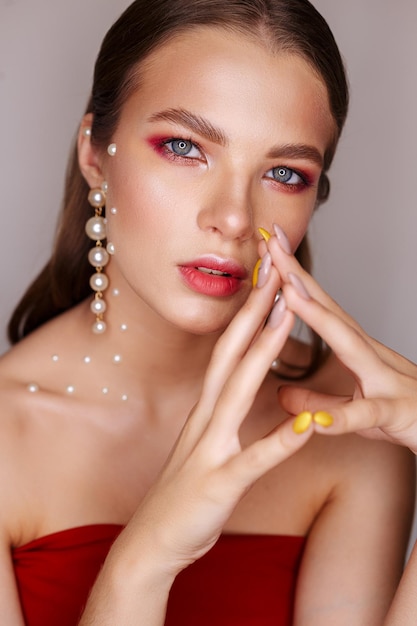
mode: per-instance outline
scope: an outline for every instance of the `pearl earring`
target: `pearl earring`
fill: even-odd
[[[97,188],[91,189],[88,195],[89,204],[95,209],[95,215],[87,221],[85,229],[89,238],[95,241],[96,245],[89,251],[88,258],[91,265],[95,268],[95,272],[90,279],[90,285],[95,293],[94,299],[90,306],[91,311],[95,314],[96,320],[91,328],[95,334],[100,334],[106,331],[106,324],[103,318],[104,313],[107,307],[103,297],[103,292],[108,286],[108,279],[103,270],[109,260],[109,256],[101,241],[106,239],[106,221],[102,214],[106,199],[107,184],[104,181],[101,188]]]

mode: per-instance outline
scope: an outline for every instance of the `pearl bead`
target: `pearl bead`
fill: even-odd
[[[55,354],[53,356],[52,354],[52,358],[51,356],[53,362],[57,362],[59,360],[59,356]]]
[[[117,213],[117,209],[116,207],[112,207],[110,211],[112,213],[110,214],[116,215]]]
[[[91,135],[91,128],[89,127],[85,127],[83,131],[83,135],[86,137],[90,137]]]
[[[278,369],[280,366],[280,361],[279,359],[275,359],[272,363],[271,366],[272,369]]]
[[[120,292],[119,289],[115,288],[114,288],[112,292],[113,296],[119,296]]]
[[[93,333],[96,334],[101,334],[105,332],[106,328],[106,323],[102,320],[98,320],[93,324],[92,329]]]
[[[128,396],[125,394],[123,394],[121,398],[123,400],[121,401],[126,401],[128,400]]]
[[[108,146],[107,151],[110,156],[114,156],[116,154],[117,148],[116,144],[114,143],[113,143]]]
[[[127,327],[128,328],[126,324],[122,324],[120,327],[121,331],[123,332],[127,331]]]
[[[91,288],[95,291],[101,291],[105,290],[108,286],[108,279],[106,275],[100,272],[98,272],[91,276],[90,280],[90,284]]]
[[[106,249],[108,253],[108,254],[113,255],[115,254],[115,247],[113,243],[111,242],[110,241],[107,245]]]
[[[106,395],[107,393],[108,395],[109,389],[107,387],[103,387],[105,388],[102,388],[102,393]]]
[[[113,356],[113,362],[117,364],[121,362],[122,360],[122,359],[121,355],[117,354]]]
[[[94,216],[89,219],[86,224],[85,229],[86,233],[90,239],[98,241],[106,238],[106,223],[104,217]]]
[[[91,265],[95,267],[102,267],[106,266],[109,261],[109,255],[105,248],[98,246],[91,249],[88,254],[88,259]]]
[[[39,386],[35,383],[29,383],[27,387],[28,391],[32,393],[35,393],[39,391]]]
[[[66,392],[69,394],[73,394],[75,391],[75,387],[72,385],[70,385],[66,387]]]
[[[108,185],[107,181],[103,181],[101,185],[101,188],[104,193],[106,193],[108,190]]]
[[[103,190],[98,188],[93,188],[95,189],[91,189],[88,195],[88,200],[91,206],[95,207],[96,208],[100,208],[104,206],[105,204],[105,194]]]
[[[91,357],[89,356],[85,356],[83,360],[84,360],[84,363],[89,364],[91,361]]]
[[[106,311],[107,307],[106,303],[104,300],[100,299],[95,299],[91,302],[90,307],[90,309],[95,315],[99,315],[104,313]]]

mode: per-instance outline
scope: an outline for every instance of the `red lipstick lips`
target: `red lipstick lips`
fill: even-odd
[[[239,264],[230,260],[226,260],[213,256],[205,256],[179,266],[179,270],[182,278],[187,286],[194,291],[205,295],[217,297],[225,297],[233,295],[241,288],[242,282],[247,276],[246,270]]]

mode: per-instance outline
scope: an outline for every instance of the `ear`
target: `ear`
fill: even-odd
[[[104,180],[101,164],[101,155],[97,148],[92,145],[91,140],[91,130],[93,119],[93,113],[88,113],[83,118],[79,130],[77,143],[78,151],[78,160],[80,169],[83,176],[91,188],[99,187]]]

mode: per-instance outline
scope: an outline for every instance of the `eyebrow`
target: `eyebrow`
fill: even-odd
[[[316,147],[304,144],[286,144],[273,147],[267,154],[268,158],[272,158],[277,159],[281,158],[296,159],[305,159],[315,163],[322,168],[324,163],[323,157]]]
[[[153,114],[148,118],[148,122],[166,121],[178,124],[184,126],[213,142],[223,146],[228,146],[228,139],[224,132],[202,117],[184,109],[171,108]],[[304,144],[285,144],[275,146],[269,150],[267,157],[273,159],[287,158],[290,159],[305,159],[315,163],[321,168],[323,167],[323,157],[317,148],[313,146]]]
[[[148,118],[149,122],[166,121],[176,123],[188,128],[209,140],[220,145],[225,146],[229,143],[224,133],[218,128],[217,128],[208,121],[200,116],[183,109],[176,109],[172,108],[155,113]]]

